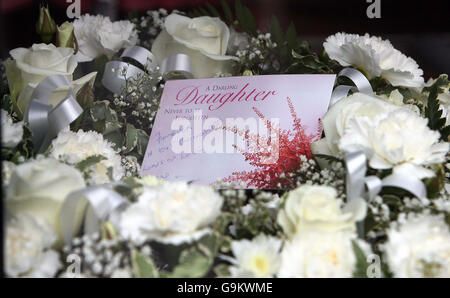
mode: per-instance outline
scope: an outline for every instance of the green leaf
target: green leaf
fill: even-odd
[[[98,163],[101,161],[107,159],[102,155],[92,155],[81,161],[76,164],[75,167],[76,168],[81,172],[85,171],[89,167]]]
[[[101,239],[106,239],[110,240],[116,238],[118,234],[117,231],[114,226],[110,221],[105,221],[101,226]]]
[[[243,6],[243,16],[245,19],[246,28],[245,28],[247,33],[248,33],[255,36],[257,33],[257,24],[255,19],[252,13],[248,7]]]
[[[221,2],[223,10],[225,17],[230,24],[232,24],[234,22],[234,18],[230,7],[227,2],[228,1],[222,0],[221,1]]]
[[[220,18],[220,14],[216,8],[210,4],[208,3],[206,3],[206,6],[212,16]]]
[[[211,259],[201,253],[194,247],[182,251],[179,260],[179,264],[175,267],[173,271],[168,277],[181,278],[197,278],[204,277],[208,272],[211,265]]]
[[[343,162],[343,160],[338,158],[334,156],[323,154],[313,154],[314,159],[315,158],[318,158],[323,159],[329,162],[329,163],[334,162]]]
[[[104,135],[104,139],[105,139],[113,144],[115,149],[120,151],[124,143],[124,136],[122,132],[118,130],[116,130],[114,131]]]
[[[201,13],[203,16],[209,16],[210,14],[207,10],[201,7],[198,8],[198,9]]]
[[[270,31],[272,40],[276,42],[279,47],[283,46],[284,40],[283,36],[283,32],[279,23],[278,19],[274,16],[272,16],[270,26]]]
[[[77,101],[83,109],[89,108],[92,104],[94,99],[94,94],[93,89],[89,81],[83,85],[83,87],[77,92],[76,97]]]
[[[143,130],[142,129],[138,129],[137,132],[137,152],[142,159],[144,155],[148,144],[149,138],[148,134]]]
[[[102,133],[105,134],[106,134],[119,130],[122,126],[122,125],[119,121],[114,119],[115,120],[105,120],[105,124],[104,129]]]
[[[13,105],[10,94],[4,94],[2,98],[1,104],[1,108],[6,111],[7,111],[10,116],[13,112]]]
[[[438,78],[432,86],[426,88],[425,87],[423,91],[429,92],[427,103],[425,110],[425,115],[428,119],[428,125],[430,129],[439,131],[441,134],[441,139],[446,141],[448,137],[450,132],[450,128],[444,127],[446,122],[446,118],[442,117],[443,113],[440,109],[440,104],[438,99],[438,95],[444,92],[444,88],[449,86],[448,75],[444,74]]]
[[[243,24],[240,22],[245,21],[244,17],[243,8],[241,2],[238,0],[236,0],[235,3],[235,11],[236,17],[239,23],[239,27],[240,25],[242,28]]]
[[[437,197],[440,193],[440,191],[444,188],[446,180],[444,166],[441,164],[437,164],[432,167],[435,173],[433,177],[425,179],[424,182],[427,189],[427,198],[433,198]]]
[[[220,235],[213,233],[211,233],[201,238],[198,243],[198,247],[204,255],[205,255],[211,258],[215,258],[214,257],[218,250],[220,245]]]
[[[353,277],[358,278],[367,278],[367,270],[369,266],[369,263],[367,262],[365,254],[355,241],[353,241],[352,244],[353,250],[355,254],[356,260],[357,260],[355,270],[353,273]]]
[[[139,278],[158,278],[159,276],[158,271],[153,261],[148,257],[141,253],[136,250],[132,250],[132,266],[134,274],[134,277]]]
[[[294,23],[292,22],[291,22],[287,30],[286,35],[286,39],[288,47],[292,50],[296,50],[299,49],[299,44],[297,38],[297,34]]]
[[[214,267],[214,272],[218,278],[225,278],[230,276],[231,274],[228,268],[229,266],[225,264],[221,263],[223,264],[218,264],[218,265]]]
[[[256,21],[251,11],[245,6],[243,6],[239,0],[235,0],[235,10],[237,21],[238,19],[239,26],[242,30],[252,35],[256,35],[257,31],[257,26]]]
[[[322,62],[316,54],[312,53],[304,55],[300,54],[294,50],[291,50],[291,54],[296,62],[289,67],[288,66],[287,72],[293,73],[301,71],[307,73],[325,73],[329,72],[329,68]]]
[[[105,100],[103,101],[96,101],[90,111],[91,116],[93,121],[97,122],[98,121],[105,120],[106,118],[106,112],[109,106],[109,102]]]
[[[126,148],[124,152],[124,153],[128,153],[132,151],[136,146],[138,141],[138,131],[133,125],[128,123],[126,127],[126,139],[125,144]]]

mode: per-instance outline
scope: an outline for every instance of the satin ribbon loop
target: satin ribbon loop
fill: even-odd
[[[125,49],[122,54],[120,58],[129,58],[134,60],[141,64],[147,71],[155,71],[158,66],[156,59],[152,53],[146,49],[142,47],[137,46],[133,46]]]
[[[416,197],[421,199],[426,197],[426,193],[427,195],[425,184],[419,179],[408,175],[402,174],[398,174],[394,173],[382,179],[383,187],[394,187],[398,188],[403,189],[414,195]]]
[[[355,92],[359,92],[364,93],[369,95],[373,94],[373,90],[370,83],[367,79],[362,73],[355,69],[350,68],[346,68],[341,70],[337,76],[335,81],[337,81],[339,77],[346,77],[352,81],[356,85],[354,86],[342,85],[338,85],[333,91],[330,102],[330,107],[336,103],[343,98],[347,96],[350,91]]]
[[[396,187],[407,191],[418,198],[426,198],[426,188],[423,182],[417,178],[403,174],[394,173],[387,176],[381,180],[375,176],[370,176],[366,177],[367,165],[367,161],[364,152],[360,151],[350,153],[346,154],[344,161],[347,169],[346,186],[347,201],[350,201],[354,199],[363,197],[369,201],[373,200],[379,193],[383,187]]]
[[[125,48],[120,58],[123,60],[130,59],[137,62],[143,67],[137,67],[125,61],[113,61],[106,63],[102,83],[107,89],[116,94],[120,94],[128,79],[137,77],[138,75],[142,75],[146,72],[151,72],[158,71],[158,64],[153,54],[148,50],[142,47],[136,46]],[[176,79],[193,78],[191,60],[189,56],[184,54],[175,54],[164,59],[159,70],[162,75],[166,80],[171,79]]]
[[[117,228],[121,212],[130,204],[128,200],[123,197],[112,189],[113,186],[122,184],[119,182],[115,182],[102,185],[94,185],[81,190],[75,191],[69,194],[66,198],[61,208],[61,228],[63,239],[66,245],[70,245],[75,232],[78,231],[81,221],[77,222],[77,219],[84,215],[84,234],[92,234],[100,231],[101,223],[107,220],[111,221]]]
[[[42,154],[48,147],[52,139],[63,129],[68,126],[82,114],[83,110],[76,100],[71,84],[65,76],[59,75],[53,75],[46,78],[39,83],[31,95],[31,101],[25,115],[25,119],[28,123],[33,135],[32,140],[37,152]],[[67,93],[63,100],[54,108],[49,102],[51,96],[53,92],[62,87],[68,87]]]
[[[188,55],[182,54],[177,54],[166,57],[161,64],[161,74],[162,72],[165,79],[180,78],[184,78],[189,79],[193,78],[192,69],[192,65],[191,60]]]
[[[346,154],[344,161],[347,169],[346,184],[346,193],[348,202],[360,198],[364,198],[368,201],[370,201],[381,191],[382,185],[382,181],[378,177],[374,176],[366,176],[367,168],[367,162],[365,154],[361,151],[357,151]]]

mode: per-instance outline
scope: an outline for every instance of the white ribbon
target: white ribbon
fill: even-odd
[[[394,173],[386,177],[382,180],[376,176],[366,176],[367,168],[367,160],[364,152],[359,151],[347,153],[344,160],[347,169],[346,182],[346,186],[347,204],[355,200],[363,198],[370,202],[374,197],[379,194],[383,187],[394,187],[404,189],[418,198],[422,198],[426,197],[426,188],[424,184],[420,179],[402,174],[398,174]],[[354,69],[348,68],[344,68],[338,75],[336,80],[340,77],[348,77],[356,86],[339,85],[335,88],[332,94],[330,102],[330,107],[343,98],[347,96],[350,91],[364,93],[372,96],[373,92],[370,83],[362,73]],[[364,229],[363,224],[361,221],[358,225],[358,233],[360,237],[364,236]]]
[[[409,192],[418,198],[422,198],[426,197],[426,190],[425,186],[421,180],[413,177],[395,173],[388,176],[381,180],[376,176],[365,176],[367,169],[367,162],[365,154],[361,151],[351,152],[345,155],[345,164],[347,169],[346,188],[347,200],[350,201],[362,197],[366,198],[366,200],[370,201],[380,192],[383,187],[395,187],[403,189]]]
[[[37,85],[31,96],[31,101],[25,115],[25,119],[28,123],[33,135],[32,140],[36,152],[41,153],[45,151],[50,144],[51,140],[64,128],[68,126],[82,114],[83,110],[76,100],[70,83],[66,77],[62,75],[53,75],[46,78]],[[69,87],[67,94],[63,100],[54,108],[49,103],[50,95],[60,87]]]
[[[121,60],[131,59],[139,63],[142,67],[142,69],[124,61],[113,61],[106,63],[102,83],[107,89],[116,94],[120,94],[127,80],[144,74],[144,73],[158,70],[158,65],[153,54],[145,48],[137,46],[133,46],[125,49],[121,56]],[[165,79],[170,79],[193,78],[191,59],[186,54],[175,54],[164,59],[161,65],[160,71]]]
[[[84,215],[84,234],[92,234],[99,231],[103,221],[109,220],[114,226],[118,226],[121,211],[125,209],[130,204],[129,201],[113,190],[112,187],[116,185],[120,185],[120,183],[110,183],[108,184],[91,186],[81,190],[70,193],[66,198],[61,208],[61,216],[60,214],[62,236],[66,245],[70,245],[72,239],[75,233],[78,229],[77,222],[77,218],[80,214]]]
[[[370,95],[374,94],[370,83],[367,79],[362,73],[357,70],[350,68],[345,68],[337,75],[336,80],[337,81],[339,77],[346,77],[350,79],[355,85],[355,86],[342,85],[338,85],[333,91],[330,102],[330,107],[336,103],[341,99],[347,96],[350,91],[356,92],[357,91]]]

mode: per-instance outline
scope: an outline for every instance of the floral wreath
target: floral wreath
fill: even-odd
[[[10,277],[432,277],[450,277],[450,241],[449,126],[450,84],[446,73],[425,83],[419,64],[396,49],[389,41],[375,36],[337,33],[324,40],[322,53],[313,53],[307,42],[299,40],[293,24],[284,32],[276,18],[272,17],[269,33],[259,31],[251,11],[237,0],[233,8],[223,0],[221,9],[209,6],[190,12],[155,10],[129,20],[113,22],[107,17],[86,15],[57,26],[46,7],[41,7],[37,30],[43,42],[27,48],[11,49],[9,58],[1,63],[0,97],[2,101],[2,184],[6,199],[5,274]],[[369,82],[374,94],[352,92],[332,106],[321,122],[321,130],[317,136],[306,135],[291,105],[295,131],[282,133],[281,162],[253,173],[235,173],[228,181],[236,182],[247,180],[260,188],[269,182],[271,190],[249,190],[225,186],[219,190],[186,182],[170,182],[150,176],[140,177],[139,171],[166,80],[156,68],[129,78],[119,93],[113,95],[98,79],[108,61],[118,60],[124,49],[137,45],[151,51],[159,66],[169,54],[183,53],[190,56],[194,78],[279,74],[337,74],[347,66],[359,70]],[[63,84],[46,99],[49,107],[56,108],[70,93],[82,109],[74,121],[49,139],[49,146],[38,150],[27,112],[41,83],[51,76],[62,76]],[[419,197],[398,187],[384,187],[372,198],[349,204],[346,153],[361,152],[368,175],[382,179],[392,174],[409,175],[425,185],[426,195]],[[117,201],[118,218],[106,217],[95,223],[96,230],[87,230],[86,213],[74,208],[69,218],[62,212],[69,199],[84,206],[92,200]],[[345,77],[339,77],[336,84],[352,84]],[[258,164],[258,157],[246,155],[248,161]]]

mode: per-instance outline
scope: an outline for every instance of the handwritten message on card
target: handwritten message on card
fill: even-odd
[[[141,170],[141,175],[153,175],[169,180],[183,180],[201,184],[210,184],[219,180],[224,182],[235,173],[256,171],[256,166],[249,161],[249,154],[264,157],[261,162],[269,164],[278,162],[280,132],[293,130],[295,125],[292,116],[293,110],[306,132],[312,134],[317,132],[320,120],[327,110],[336,75],[266,75],[238,77],[168,81],[165,86],[161,101],[144,159]]]

